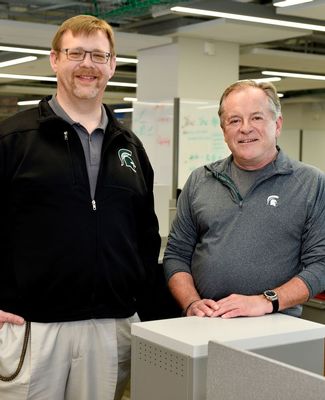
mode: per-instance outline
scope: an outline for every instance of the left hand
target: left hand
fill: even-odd
[[[260,316],[271,313],[273,309],[271,302],[266,299],[263,295],[251,295],[249,296],[236,294],[233,294],[215,302],[219,309],[214,311],[211,317],[216,317],[229,318],[245,316]]]

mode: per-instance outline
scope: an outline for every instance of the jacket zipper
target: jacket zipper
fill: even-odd
[[[73,163],[70,146],[69,142],[68,131],[64,131],[64,140],[65,140],[67,144],[68,154],[69,152],[70,163],[72,171],[73,184],[75,184],[76,183],[75,174]],[[95,211],[97,210],[96,200],[92,199],[91,204],[92,210]]]
[[[243,199],[237,188],[237,187],[230,177],[228,177],[228,176],[215,171],[210,170],[207,166],[206,169],[210,171],[215,179],[216,179],[220,182],[225,186],[229,188],[232,196],[234,200],[238,203],[241,208],[243,204]]]
[[[67,148],[69,156],[71,169],[72,173],[72,182],[74,186],[76,183],[75,173],[74,168],[73,161],[71,153],[70,144],[69,142],[68,131],[64,131],[64,139],[67,145]]]

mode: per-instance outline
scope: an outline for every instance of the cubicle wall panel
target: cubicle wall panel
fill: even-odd
[[[320,376],[284,363],[279,362],[259,355],[251,352],[235,349],[216,342],[210,342],[209,347],[207,379],[207,400],[258,400],[265,399],[288,400],[319,400],[324,399],[325,393],[325,379]]]
[[[293,343],[285,345],[273,346],[269,348],[251,349],[252,352],[268,357],[278,361],[284,362],[293,366],[298,367],[323,376],[324,374],[324,339],[315,340],[306,342]]]

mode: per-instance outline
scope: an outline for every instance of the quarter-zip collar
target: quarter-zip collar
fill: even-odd
[[[227,175],[226,171],[228,170],[229,166],[233,161],[233,156],[231,155],[225,159],[214,162],[205,166],[205,169],[210,172],[212,176],[225,186],[228,187],[235,202],[242,206],[243,199],[237,187],[231,178]],[[271,177],[275,175],[284,175],[293,173],[293,168],[292,164],[290,160],[281,150],[277,145],[278,153],[276,159],[271,162],[272,168],[265,168],[265,173],[261,175],[249,191],[248,194],[257,186],[262,182]]]

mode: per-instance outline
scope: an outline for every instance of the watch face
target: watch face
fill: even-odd
[[[266,290],[264,293],[267,298],[271,300],[276,300],[278,298],[276,292],[272,290]]]

